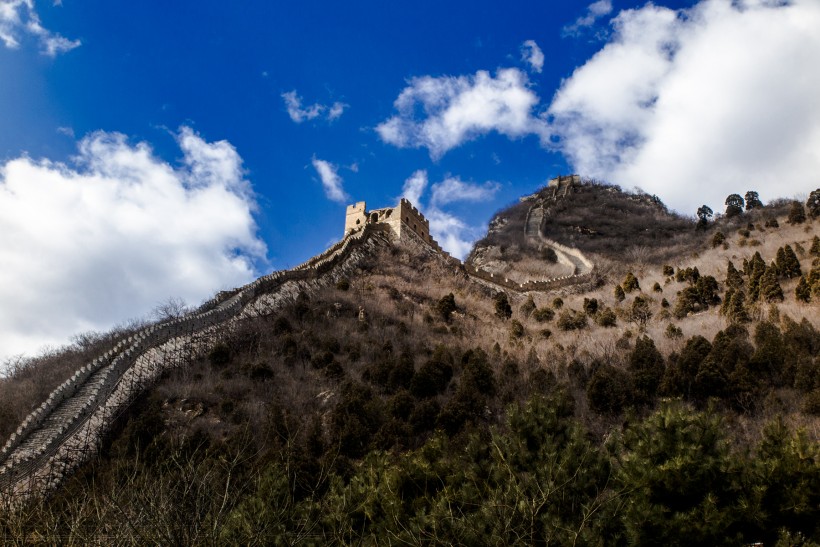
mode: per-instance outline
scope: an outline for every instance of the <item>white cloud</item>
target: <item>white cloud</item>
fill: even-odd
[[[127,319],[145,315],[172,295],[196,304],[222,288],[244,284],[254,277],[253,260],[265,258],[266,246],[257,237],[253,213],[255,205],[249,184],[243,177],[240,156],[227,141],[209,143],[184,126],[177,137],[184,158],[178,167],[158,159],[146,143],[131,145],[123,134],[98,132],[81,140],[75,165],[21,157],[0,164],[0,278],[0,300],[4,307],[0,319],[0,359],[19,353],[33,354],[44,345],[64,344],[72,334],[90,330],[104,330]]]
[[[30,34],[39,40],[42,54],[55,58],[57,54],[69,51],[81,45],[80,40],[70,40],[60,35],[47,30],[41,24],[39,17],[34,8],[34,0],[0,0],[0,39],[7,48],[15,49],[19,47],[22,34]]]
[[[458,201],[468,201],[472,202],[485,201],[491,199],[499,189],[499,184],[489,181],[481,185],[463,182],[457,177],[447,177],[441,182],[437,183],[432,186],[432,193],[431,204],[439,206]]]
[[[601,18],[611,13],[613,9],[611,0],[598,0],[588,6],[585,14],[577,19],[573,24],[568,26],[563,29],[564,35],[577,36],[583,30],[593,26]]]
[[[282,94],[286,109],[292,121],[299,123],[308,120],[312,120],[323,116],[328,121],[334,121],[340,117],[349,105],[339,102],[335,102],[329,107],[318,103],[305,107],[302,106],[302,98],[293,90]]]
[[[530,65],[532,72],[541,73],[544,65],[545,57],[542,51],[534,40],[526,40],[521,47],[521,60],[526,62]]]
[[[782,6],[762,0],[731,3],[727,0],[706,0],[687,11],[675,11],[650,4],[640,9],[623,11],[614,19],[615,34],[608,44],[564,82],[549,109],[561,147],[577,172],[658,194],[669,206],[690,214],[703,202],[719,210],[727,194],[754,189],[765,199],[787,197],[816,188],[820,166],[820,109],[816,108],[820,90],[820,14],[820,4],[813,0],[797,0]]]
[[[482,227],[470,226],[452,213],[441,209],[447,204],[459,201],[486,201],[492,198],[499,187],[496,183],[488,182],[482,185],[466,183],[455,177],[447,177],[444,181],[433,184],[431,188],[431,196],[428,206],[423,206],[422,197],[428,186],[428,173],[424,170],[417,170],[403,184],[402,196],[419,208],[430,222],[430,233],[448,253],[460,259],[464,258],[470,250],[473,243],[483,232]]]
[[[349,201],[349,197],[343,189],[343,182],[341,178],[337,173],[338,167],[330,162],[313,157],[312,164],[319,175],[326,196],[333,201],[340,203],[344,203]]]
[[[475,76],[441,77],[426,76],[412,79],[393,104],[399,112],[375,128],[384,142],[403,148],[427,148],[433,158],[439,158],[447,151],[493,130],[510,138],[516,138],[534,134],[544,139],[547,135],[546,126],[543,121],[532,115],[532,109],[540,100],[530,88],[526,74],[518,69],[509,68],[499,70],[494,78],[486,71],[478,71]],[[415,114],[420,106],[424,114],[422,119],[417,119]]]
[[[402,191],[402,196],[416,206],[419,207],[421,203],[421,197],[426,189],[428,184],[428,176],[426,170],[418,170],[411,175],[404,183]]]

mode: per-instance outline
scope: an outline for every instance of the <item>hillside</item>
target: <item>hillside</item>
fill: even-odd
[[[23,364],[0,384],[0,441],[5,442],[23,419],[80,366],[144,331],[168,333],[148,359],[157,371],[114,412],[93,454],[79,462],[42,505],[34,498],[8,508],[0,528],[2,540],[78,543],[275,543],[438,543],[675,544],[681,536],[696,544],[820,541],[820,264],[817,219],[789,224],[783,205],[750,211],[697,231],[694,221],[671,214],[655,199],[595,183],[545,188],[498,215],[463,267],[418,237],[391,240],[383,231],[368,228],[303,267],[208,302],[197,313],[240,307],[202,330],[143,325]],[[514,290],[515,284],[575,275],[543,291]],[[800,278],[809,286],[808,303],[795,297]]]

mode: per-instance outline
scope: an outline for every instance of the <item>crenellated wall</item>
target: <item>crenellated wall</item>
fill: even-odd
[[[360,247],[362,256],[374,246],[389,244],[380,226],[371,226],[349,236],[326,251],[294,269],[276,272],[260,278],[238,290],[222,293],[193,312],[178,319],[150,326],[120,342],[112,349],[83,367],[49,395],[46,401],[28,416],[0,450],[0,495],[3,502],[14,503],[56,487],[62,479],[85,460],[97,453],[102,437],[114,421],[138,395],[167,369],[185,365],[208,350],[217,341],[230,335],[240,318],[255,315],[254,307],[249,305],[262,295],[279,290],[287,283],[315,282],[331,269],[344,267],[346,260]]]

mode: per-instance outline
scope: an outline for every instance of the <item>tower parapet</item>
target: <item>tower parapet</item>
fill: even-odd
[[[443,251],[439,245],[431,235],[429,221],[408,199],[402,198],[395,207],[385,208],[367,211],[365,202],[360,202],[347,206],[345,225],[345,235],[358,231],[368,224],[383,224],[390,228],[392,235],[399,240],[408,237],[413,234],[438,251]]]

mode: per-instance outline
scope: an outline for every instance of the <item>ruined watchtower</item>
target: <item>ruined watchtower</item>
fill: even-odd
[[[345,235],[362,228],[368,224],[382,224],[388,226],[394,238],[401,239],[408,237],[412,234],[420,238],[426,243],[440,251],[440,247],[430,234],[429,222],[406,198],[402,198],[396,207],[379,209],[367,211],[365,202],[359,202],[347,206],[345,225]]]

